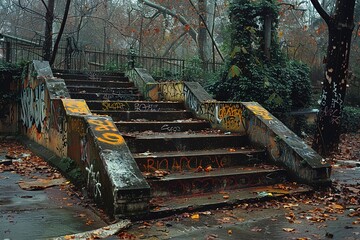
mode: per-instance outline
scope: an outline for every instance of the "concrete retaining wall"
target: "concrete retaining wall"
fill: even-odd
[[[92,115],[85,101],[81,99],[71,99],[63,80],[54,78],[48,62],[35,61],[29,66],[28,72],[22,84],[21,97],[21,111],[22,131],[27,137],[49,149],[61,158],[71,158],[80,169],[85,179],[88,192],[100,206],[104,207],[108,214],[113,216],[134,215],[147,212],[150,198],[150,188],[137,166],[123,138],[120,134],[111,118],[106,116]]]

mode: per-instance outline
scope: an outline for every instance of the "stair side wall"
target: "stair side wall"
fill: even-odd
[[[84,99],[71,99],[63,79],[53,79],[51,69],[47,62],[34,61],[22,83],[21,108],[22,131],[28,138],[45,147],[61,158],[71,158],[80,169],[84,177],[87,190],[90,196],[112,216],[119,216],[136,215],[148,211],[150,196],[150,188],[137,166],[123,138],[118,131],[114,123],[110,117],[92,115]]]
[[[331,165],[328,163],[299,137],[280,121],[258,103],[254,102],[242,102],[243,105],[247,114],[246,129],[248,135],[251,141],[266,147],[268,155],[274,162],[285,166],[296,179],[311,185],[327,185],[331,183],[330,177],[331,173]]]

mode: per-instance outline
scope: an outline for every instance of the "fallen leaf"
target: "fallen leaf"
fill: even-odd
[[[192,217],[190,218],[195,219],[199,219],[200,218],[199,214],[194,214],[190,216]]]
[[[293,232],[296,230],[293,228],[283,228],[282,230],[286,232]]]
[[[211,165],[210,165],[206,167],[205,170],[207,172],[209,172],[213,170]]]
[[[261,232],[262,230],[262,229],[258,227],[255,227],[250,230],[253,232]]]

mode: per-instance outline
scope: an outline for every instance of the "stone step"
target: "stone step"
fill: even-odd
[[[58,69],[52,69],[54,75],[64,74],[64,75],[68,74],[85,75],[96,75],[115,76],[125,76],[125,73],[120,71],[116,71],[98,70],[94,71],[78,70],[70,69],[72,70]]]
[[[85,99],[85,100],[89,99],[94,100],[92,99],[101,100],[140,100],[141,98],[140,94],[124,94],[104,93],[85,93],[73,92],[69,92],[71,98],[76,99]],[[100,114],[103,115],[107,115],[105,114]]]
[[[161,121],[169,121],[181,119],[187,119],[193,117],[193,115],[191,111],[184,110],[176,111],[122,111],[110,110],[106,111],[98,110],[94,110],[91,112],[101,115],[108,115],[112,117],[114,121],[128,121],[136,119],[156,120]]]
[[[66,79],[88,80],[107,81],[112,81],[127,82],[129,81],[128,77],[123,76],[111,75],[103,75],[94,73],[84,74],[80,74],[72,73],[74,74],[69,73],[71,74],[54,74],[54,76],[65,80]]]
[[[265,157],[266,155],[265,150],[261,150],[252,148],[229,148],[205,150],[182,151],[162,152],[154,152],[134,153],[133,156],[142,172],[154,172],[159,170],[172,172],[193,171],[203,171],[211,169],[225,168],[243,165],[249,166],[263,162],[265,162]]]
[[[183,103],[175,102],[159,101],[155,102],[149,101],[118,101],[88,100],[87,104],[91,110],[101,110],[105,111],[109,110],[130,111],[152,111],[157,112],[155,111],[177,110],[182,110],[185,108]]]
[[[66,79],[65,80],[66,85],[73,85],[100,87],[112,87],[123,88],[134,87],[134,83],[130,82],[109,81],[88,80],[67,79]]]
[[[199,194],[211,193],[250,187],[280,183],[284,182],[286,179],[286,171],[283,169],[277,169],[273,166],[269,166],[270,169],[257,167],[241,167],[219,168],[208,172],[204,171],[200,172],[189,172],[173,173],[160,177],[154,177],[151,175],[145,175],[152,190],[152,196],[155,197],[184,196]]]
[[[151,200],[150,213],[164,216],[177,213],[188,212],[201,212],[200,214],[207,214],[206,210],[219,208],[257,201],[279,198],[286,196],[294,196],[314,191],[311,187],[305,185],[289,183],[279,183],[281,184],[276,184],[253,187],[244,188],[233,190],[220,191],[212,193],[202,194],[199,195],[167,197],[155,197]]]
[[[141,120],[127,121],[119,121],[115,123],[120,132],[141,132],[145,131],[162,132],[183,132],[191,130],[192,131],[199,131],[208,129],[211,127],[208,121],[202,120],[187,119],[170,121],[151,121],[140,119]]]
[[[236,134],[235,133],[231,134],[218,133],[209,131],[199,132],[185,132],[163,133],[148,131],[149,132],[135,133],[123,133],[126,142],[132,153],[140,153],[149,151],[151,152],[174,151],[206,150],[210,149],[231,148],[240,148],[249,144],[248,139],[246,135]]]
[[[105,93],[124,94],[137,94],[139,93],[137,88],[133,87],[126,88],[108,87],[101,87],[91,86],[67,85],[67,88],[69,92],[73,92],[90,93]]]

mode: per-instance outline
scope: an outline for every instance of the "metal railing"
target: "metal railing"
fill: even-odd
[[[58,49],[55,60],[52,67],[56,69],[81,70],[97,71],[102,70],[111,70],[124,71],[132,67],[139,67],[147,69],[154,78],[182,78],[186,65],[186,60],[182,59],[151,56],[139,56],[130,51],[106,51],[84,48],[80,49],[72,47],[65,43],[62,43]],[[35,42],[4,34],[0,34],[0,61],[14,63],[18,63],[23,61],[40,60],[42,59],[42,43]],[[208,63],[208,70],[209,72],[217,70],[221,63]]]

